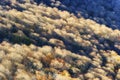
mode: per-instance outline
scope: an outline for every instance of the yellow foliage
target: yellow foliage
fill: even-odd
[[[38,71],[34,72],[36,73],[36,80],[53,80],[52,77],[53,76],[47,75],[40,75],[40,72]]]
[[[67,70],[63,70],[65,71],[59,73],[62,75],[68,77],[70,77],[70,75],[68,71]]]
[[[36,80],[47,80],[46,76],[44,76],[40,75],[40,72],[38,71],[34,72],[36,73]]]
[[[115,51],[111,51],[111,56],[118,64],[120,61],[120,57]]]

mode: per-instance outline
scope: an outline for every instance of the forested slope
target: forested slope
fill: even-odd
[[[0,80],[119,80],[120,78],[120,55],[119,57],[120,51],[120,33],[119,29],[114,29],[110,28],[103,24],[99,24],[90,18],[86,19],[81,15],[79,18],[77,15],[66,10],[62,10],[56,7],[52,7],[43,1],[38,4],[33,1],[25,0],[5,0],[0,2],[1,7],[0,8],[0,64]]]

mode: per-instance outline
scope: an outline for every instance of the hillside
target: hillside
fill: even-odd
[[[45,1],[36,2],[39,0],[0,0],[0,43],[0,80],[120,80],[120,30],[111,26],[106,26],[106,24],[101,24],[90,18],[86,18],[81,14],[79,12],[79,18],[76,13],[70,11],[65,9],[61,9],[58,7],[49,5],[50,2],[46,0]],[[51,0],[56,1],[58,0]]]

